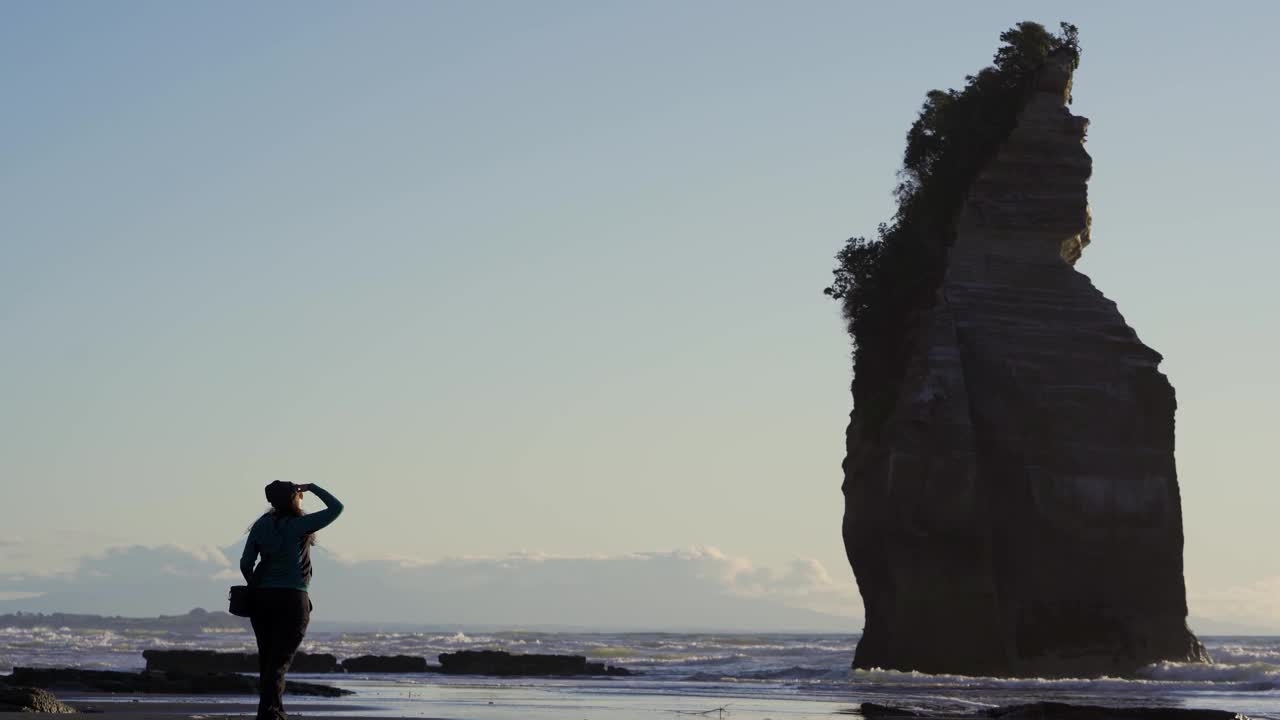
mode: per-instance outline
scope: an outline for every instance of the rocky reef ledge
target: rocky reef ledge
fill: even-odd
[[[438,671],[447,674],[460,674],[510,676],[628,676],[635,674],[625,668],[590,662],[584,656],[532,654],[511,654],[500,651],[463,651],[452,653],[445,653],[438,656],[441,665]]]
[[[188,673],[258,673],[258,657],[257,653],[221,652],[202,650],[146,650],[142,653],[148,671]],[[290,666],[290,672],[316,674],[342,672],[343,668],[335,656],[331,654],[313,654],[297,652]]]
[[[542,654],[511,654],[503,651],[481,650],[438,654],[438,665],[430,665],[424,657],[404,655],[388,656],[366,655],[338,661],[333,655],[297,653],[291,668],[292,673],[436,673],[466,675],[512,676],[628,676],[636,674],[625,668],[589,661],[585,656]],[[148,650],[143,652],[149,672],[180,673],[184,675],[230,673],[256,673],[258,669],[257,654],[249,653],[179,650]]]

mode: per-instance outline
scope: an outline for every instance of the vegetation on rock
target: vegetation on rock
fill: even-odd
[[[990,66],[967,78],[963,90],[931,90],[909,132],[895,197],[899,207],[890,222],[880,224],[876,238],[851,237],[837,254],[833,283],[823,292],[840,301],[854,347],[853,411],[864,432],[877,433],[890,412],[909,356],[915,318],[930,307],[941,280],[946,249],[951,245],[957,217],[973,180],[1014,128],[1017,117],[1033,90],[1038,71],[1052,52],[1070,52],[1078,65],[1080,51],[1076,26],[1063,22],[1055,35],[1036,22],[1022,22],[999,36],[1002,43]]]

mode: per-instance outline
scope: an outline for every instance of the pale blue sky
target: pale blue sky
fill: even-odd
[[[0,392],[0,529],[10,569],[123,543],[228,544],[260,510],[261,486],[273,478],[320,482],[348,503],[349,513],[325,533],[326,546],[349,555],[433,558],[518,551],[608,555],[710,544],[765,566],[816,558],[837,582],[852,583],[839,540],[842,438],[850,401],[848,347],[836,306],[820,294],[841,241],[887,218],[905,132],[928,89],[955,86],[989,61],[1000,32],[1021,19],[1079,24],[1084,48],[1073,110],[1092,119],[1094,241],[1080,265],[1157,351],[1179,394],[1178,453],[1186,520],[1188,581],[1195,589],[1250,585],[1280,574],[1274,522],[1278,491],[1271,434],[1280,426],[1273,205],[1280,184],[1278,4],[1229,2],[1185,8],[1168,3],[543,2],[367,3],[8,3],[0,5]]]

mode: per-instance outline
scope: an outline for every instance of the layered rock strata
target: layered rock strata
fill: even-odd
[[[1141,342],[1112,303],[1073,267],[1091,236],[1086,190],[1092,161],[1082,145],[1088,121],[1067,111],[1073,64],[1064,52],[1050,57],[1010,136],[972,184],[960,215],[935,303],[913,329],[911,357],[892,413],[881,428],[862,428],[854,415],[846,437],[844,543],[864,601],[867,623],[855,654],[854,667],[1008,676],[1128,674],[1156,660],[1206,661],[1204,649],[1186,627],[1180,500],[1174,461],[1174,390],[1158,368],[1161,356]]]

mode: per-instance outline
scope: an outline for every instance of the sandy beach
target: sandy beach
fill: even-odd
[[[527,698],[510,697],[500,700],[489,700],[470,709],[454,707],[454,713],[406,712],[407,708],[318,702],[302,704],[289,713],[290,718],[341,718],[345,720],[506,720],[547,718],[597,720],[620,720],[636,718],[709,718],[743,720],[805,720],[836,717],[856,717],[889,720],[894,717],[926,717],[930,720],[974,720],[977,707],[964,712],[954,710],[920,716],[910,714],[884,715],[886,708],[871,710],[858,705],[839,705],[824,703],[825,708],[780,698],[765,699],[761,702],[710,704],[707,699],[699,699],[676,706],[660,707],[631,698],[612,703],[580,697],[570,702],[539,706],[528,705]],[[255,716],[256,704],[239,697],[222,701],[181,700],[154,700],[139,698],[105,700],[69,695],[63,701],[85,714],[101,714],[115,720],[229,720]],[[1051,715],[1044,715],[1045,709],[1003,709],[1014,717],[1058,717],[1070,720],[1221,720],[1231,717],[1230,712],[1184,708],[1137,708],[1119,709],[1082,705],[1049,705]],[[37,716],[67,717],[50,713],[32,713]]]
[[[814,720],[845,714],[856,714],[859,703],[852,700],[799,698],[784,692],[751,696],[737,695],[707,685],[676,696],[657,686],[645,690],[617,687],[605,682],[596,687],[554,682],[517,682],[500,686],[479,682],[453,686],[417,687],[410,691],[400,688],[366,686],[358,695],[338,701],[316,698],[286,697],[286,710],[291,718],[352,718],[425,720],[632,720],[640,718],[719,717],[718,709],[724,708],[724,717],[736,720]],[[207,720],[254,717],[257,699],[242,695],[218,697],[115,695],[62,691],[56,693],[61,701],[87,714],[102,714],[118,720]]]
[[[427,699],[417,706],[350,703],[300,702],[289,703],[288,712],[291,719],[340,718],[344,720],[564,720],[570,718],[593,720],[630,720],[638,718],[719,717],[718,708],[724,708],[723,717],[738,720],[815,720],[840,715],[856,715],[856,705],[847,703],[796,701],[783,698],[729,699],[725,700],[706,697],[661,697],[564,695],[521,692],[517,690],[496,696],[492,693],[464,693],[471,696]],[[109,716],[113,720],[214,720],[254,717],[257,704],[244,698],[222,700],[157,699],[144,697],[106,700],[61,692],[60,699],[85,714]],[[68,717],[49,713],[32,713],[37,717]],[[448,707],[447,713],[436,711]]]
[[[60,699],[85,714],[97,714],[108,715],[115,720],[145,719],[150,720],[183,719],[214,720],[218,718],[238,718],[256,715],[257,703],[239,699],[220,701],[199,701],[189,702],[143,699],[127,699],[104,701],[93,699],[79,699],[77,695],[62,693]],[[312,718],[321,717],[333,717],[339,714],[344,718],[377,717],[385,719],[382,715],[362,716],[358,714],[361,710],[377,710],[373,707],[363,708],[357,705],[319,704],[306,705],[305,711],[290,713],[290,717]],[[62,715],[47,713],[33,713],[32,715],[42,717],[66,717]]]

